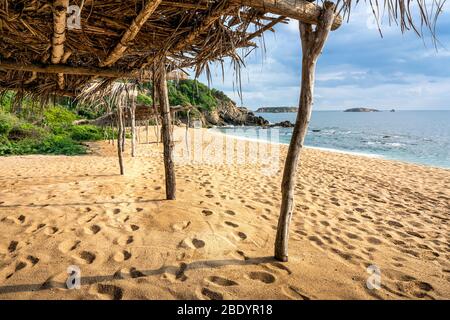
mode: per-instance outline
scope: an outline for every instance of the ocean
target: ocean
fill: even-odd
[[[314,111],[312,116],[307,136],[305,142],[306,146],[389,159],[445,168],[450,168],[450,111],[407,111],[385,112],[355,112],[351,113],[339,111]],[[269,140],[276,136],[277,142],[289,144],[292,136],[292,128],[286,128],[266,129],[250,127],[239,127],[239,131],[233,127],[213,129],[226,134],[236,135],[250,139]],[[294,124],[297,113],[256,113],[273,123],[289,120]],[[278,130],[272,133],[271,130]]]

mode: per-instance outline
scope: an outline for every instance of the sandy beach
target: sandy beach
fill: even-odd
[[[289,263],[280,263],[273,260],[273,246],[280,202],[281,173],[287,146],[280,146],[276,172],[267,174],[258,163],[176,163],[177,201],[165,201],[162,145],[155,143],[155,136],[151,128],[151,144],[140,143],[137,157],[131,158],[127,151],[124,176],[119,176],[116,149],[107,142],[93,143],[91,154],[84,156],[25,156],[0,158],[0,299],[450,299],[450,170],[422,166],[393,161],[308,149],[303,153],[299,170],[289,249]],[[81,272],[81,289],[66,289],[69,266],[77,266]],[[369,265],[378,268],[381,276],[379,289],[368,289]],[[256,142],[235,140],[233,146],[252,148]],[[177,127],[176,132],[182,136],[185,129]],[[207,137],[212,135],[207,130],[200,130]]]

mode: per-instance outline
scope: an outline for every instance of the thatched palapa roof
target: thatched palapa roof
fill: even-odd
[[[287,21],[285,16],[268,15],[263,2],[272,3],[273,1],[202,0],[198,1],[192,0],[165,1],[159,0],[100,0],[63,0],[49,1],[1,0],[0,5],[0,90],[10,89],[28,92],[40,97],[51,94],[66,95],[75,95],[85,86],[95,79],[137,78],[141,80],[150,79],[154,62],[165,58],[171,70],[194,66],[198,72],[204,70],[208,62],[228,55],[237,60],[236,48],[257,46],[252,40],[278,23]],[[320,7],[314,4],[301,1],[303,7],[291,9],[291,15],[299,14],[314,22],[320,14]],[[184,75],[179,72],[169,74],[169,78],[176,78]],[[79,26],[76,25],[77,7],[80,13]],[[335,28],[342,22],[337,19]]]

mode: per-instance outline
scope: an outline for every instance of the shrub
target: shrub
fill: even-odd
[[[70,131],[71,132],[70,136],[73,140],[78,141],[92,141],[101,140],[104,138],[104,134],[102,129],[98,127],[91,125],[80,125],[76,126],[73,126]]]
[[[12,129],[19,121],[16,117],[10,114],[6,113],[0,112],[0,135],[2,135],[7,136]]]
[[[17,122],[10,131],[8,135],[8,139],[14,141],[16,141],[27,138],[37,139],[45,135],[46,134],[45,130],[34,125],[30,123],[24,122]]]
[[[77,116],[73,113],[65,108],[60,106],[56,106],[46,110],[44,113],[44,124],[50,128],[55,134],[59,134],[71,127],[73,122],[77,119]]]
[[[41,153],[51,154],[66,155],[71,155],[86,154],[86,147],[78,144],[69,137],[65,135],[51,135],[40,143],[38,150]]]
[[[0,109],[4,111],[10,112],[12,108],[13,101],[15,97],[15,92],[11,91],[7,91],[0,95]]]
[[[146,106],[151,106],[153,105],[153,101],[151,97],[143,94],[139,94],[137,97],[137,102],[141,104],[148,105]]]

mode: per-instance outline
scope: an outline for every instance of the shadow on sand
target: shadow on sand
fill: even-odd
[[[258,265],[274,262],[277,261],[272,257],[266,257],[248,258],[244,260],[233,259],[217,260],[207,260],[195,261],[187,264],[181,263],[180,266],[163,266],[157,269],[149,270],[135,270],[127,274],[117,272],[111,275],[103,275],[83,277],[81,279],[81,286],[86,286],[99,283],[117,280],[135,278],[142,278],[160,275],[164,273],[168,273],[173,275],[178,279],[184,276],[184,272],[190,270],[194,270],[206,268],[218,268],[228,266],[235,266]],[[67,289],[66,283],[53,281],[51,279],[39,284],[24,284],[18,285],[0,286],[0,294],[42,291],[56,288],[63,289]]]

